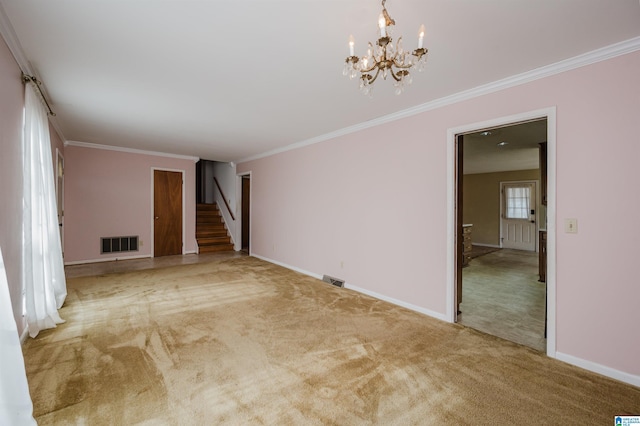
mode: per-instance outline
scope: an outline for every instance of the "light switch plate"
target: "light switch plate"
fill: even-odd
[[[569,218],[565,219],[565,233],[577,233],[577,219],[575,218]]]

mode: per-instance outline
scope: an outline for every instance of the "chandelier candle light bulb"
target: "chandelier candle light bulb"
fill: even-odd
[[[353,80],[360,73],[360,89],[364,94],[371,95],[372,91],[372,85],[380,74],[385,81],[389,74],[395,81],[395,94],[403,93],[405,85],[411,84],[412,78],[408,70],[414,68],[421,72],[425,67],[428,50],[424,47],[425,26],[420,25],[418,41],[418,48],[411,52],[404,51],[402,44],[402,37],[398,37],[398,41],[394,44],[391,35],[391,30],[395,22],[389,15],[385,7],[386,0],[382,0],[382,11],[379,16],[378,23],[380,37],[375,44],[369,42],[367,53],[364,57],[360,58],[354,54],[354,36],[349,36],[349,55],[346,59],[343,74]]]
[[[379,16],[378,23],[380,31],[380,37],[386,37],[386,20],[383,14],[381,13]]]

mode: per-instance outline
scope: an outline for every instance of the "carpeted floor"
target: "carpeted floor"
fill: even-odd
[[[468,256],[472,259],[483,256],[490,253],[502,250],[501,248],[495,247],[482,246],[476,245],[472,245],[472,249],[468,254]]]
[[[336,287],[248,256],[208,263],[70,279],[68,283],[69,297],[60,314],[67,322],[28,341],[23,348],[35,413],[40,425],[150,425],[279,424],[309,425],[507,424],[612,424],[614,414],[640,414],[640,390],[545,357],[536,351],[456,325],[450,324],[344,289]]]

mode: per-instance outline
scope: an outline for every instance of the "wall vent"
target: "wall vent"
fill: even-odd
[[[123,252],[138,251],[138,236],[126,236],[122,237],[102,237],[100,242],[101,246],[101,254],[110,253],[118,253]]]
[[[344,287],[344,280],[341,280],[337,278],[332,277],[327,275],[323,275],[323,279],[322,280],[327,283],[328,283],[337,287]]]

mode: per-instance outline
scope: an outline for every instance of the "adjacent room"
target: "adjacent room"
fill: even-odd
[[[640,291],[633,269],[640,193],[635,189],[635,168],[640,156],[640,4],[637,0],[397,1],[160,1],[0,0],[0,425],[107,424],[498,424],[599,424],[640,420],[640,340],[637,307]]]

